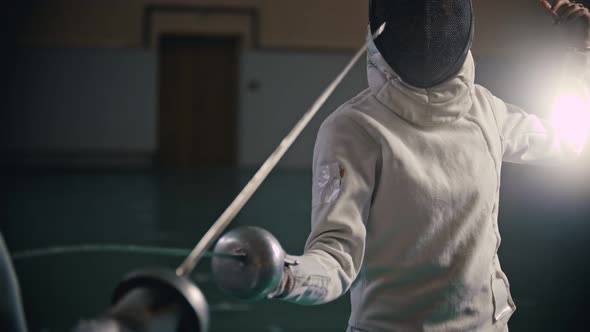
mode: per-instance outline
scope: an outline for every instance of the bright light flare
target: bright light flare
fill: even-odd
[[[590,104],[588,98],[582,94],[569,92],[560,94],[556,97],[552,106],[552,113],[549,119],[556,130],[561,139],[578,150],[578,153],[582,151],[587,140],[590,129]]]

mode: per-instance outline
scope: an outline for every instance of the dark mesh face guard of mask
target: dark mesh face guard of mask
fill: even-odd
[[[369,19],[372,32],[379,28],[382,23],[386,22],[385,30],[375,41],[376,46],[386,61],[405,83],[421,88],[429,88],[444,82],[456,75],[463,65],[473,40],[473,16],[471,0],[371,0],[369,4]]]

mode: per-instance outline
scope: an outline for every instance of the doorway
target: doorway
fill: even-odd
[[[167,169],[190,169],[208,167],[235,167],[237,156],[237,144],[239,40],[237,37],[207,37],[168,35],[163,35],[160,40],[159,57],[159,77],[160,85],[159,108],[158,163],[160,167]]]

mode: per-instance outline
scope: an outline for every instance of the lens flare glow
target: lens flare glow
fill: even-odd
[[[556,130],[561,139],[567,143],[577,148],[581,152],[586,142],[590,128],[590,105],[587,98],[581,94],[575,93],[563,93],[556,97],[552,106],[552,113],[549,120]]]

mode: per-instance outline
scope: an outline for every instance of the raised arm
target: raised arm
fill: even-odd
[[[507,104],[494,96],[494,113],[503,145],[503,160],[508,162],[549,164],[573,159],[580,155],[586,142],[587,130],[590,124],[586,124],[584,129],[577,129],[562,125],[555,120],[549,121],[527,113],[513,105]],[[560,27],[572,48],[567,56],[562,79],[566,79],[570,87],[576,91],[567,95],[562,96],[563,102],[554,112],[562,112],[556,116],[566,118],[568,123],[578,126],[580,121],[588,122],[590,118],[589,100],[590,82],[590,12],[583,5],[565,0],[539,0],[540,4],[554,20],[555,24]],[[575,137],[571,137],[574,130],[579,131]]]

